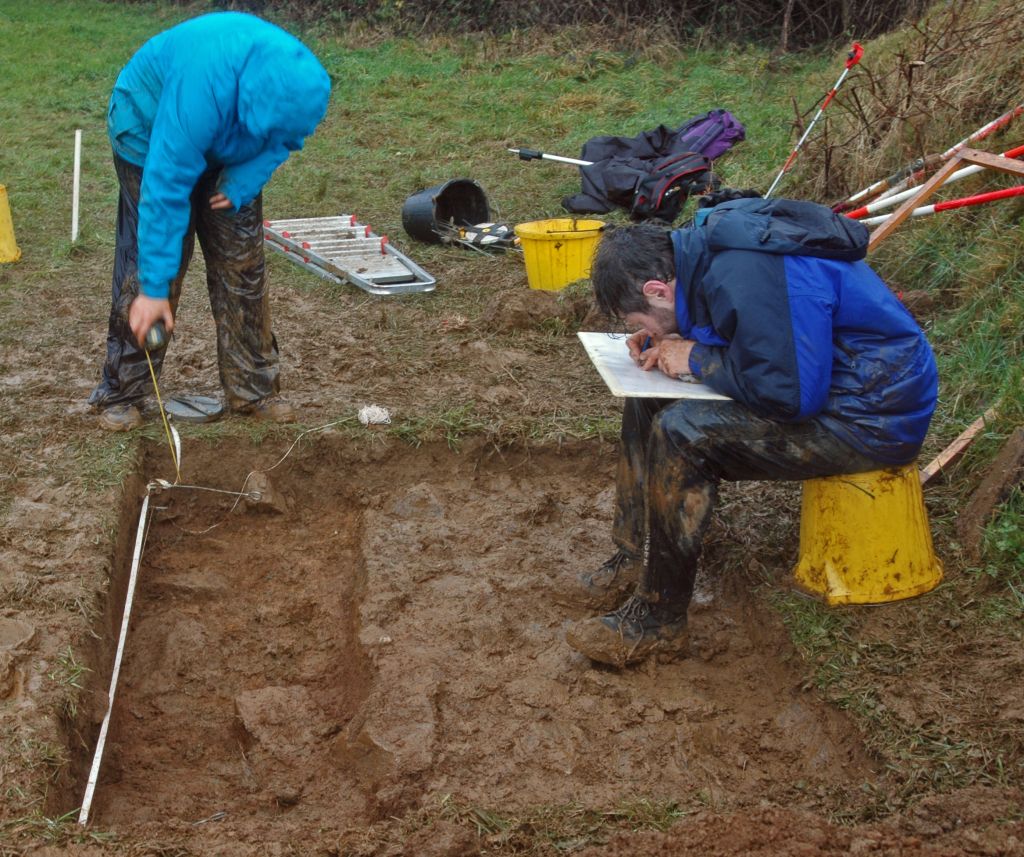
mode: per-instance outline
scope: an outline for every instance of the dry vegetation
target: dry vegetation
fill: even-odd
[[[938,4],[914,25],[875,40],[868,55],[849,78],[829,114],[828,133],[808,147],[800,174],[806,177],[799,190],[807,197],[824,201],[838,199],[916,159],[944,151],[979,126],[1024,100],[1024,14],[1017,3],[958,2]],[[796,119],[798,127],[807,120],[806,114]]]
[[[386,27],[392,31],[415,34],[472,31],[498,33],[534,28],[545,31],[564,26],[596,26],[607,30],[621,44],[633,41],[634,34],[694,43],[705,40],[716,43],[757,41],[780,45],[782,50],[805,47],[857,32],[860,38],[870,38],[917,17],[928,6],[926,0],[852,0],[818,3],[808,0],[739,0],[726,4],[704,0],[627,0],[612,4],[589,0],[572,3],[553,3],[534,0],[506,4],[493,0],[298,0],[248,0],[231,5],[259,11],[271,11],[295,19],[346,25],[354,23]]]

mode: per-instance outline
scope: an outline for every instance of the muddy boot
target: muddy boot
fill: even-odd
[[[109,431],[126,431],[142,426],[144,421],[139,407],[131,403],[119,403],[104,408],[99,414],[98,421],[100,426]]]
[[[680,613],[658,608],[638,595],[632,595],[621,607],[605,615],[576,622],[567,631],[566,639],[570,646],[595,661],[620,668],[642,661],[654,653],[661,660],[669,660],[686,655],[688,650],[688,635],[685,609]]]
[[[596,570],[578,575],[573,591],[566,594],[565,601],[596,611],[610,610],[622,601],[625,596],[635,588],[640,572],[640,564],[637,557],[620,548],[616,553]]]
[[[278,423],[292,423],[296,421],[296,415],[293,407],[288,401],[279,396],[270,396],[253,404],[234,409],[236,413],[250,418]]]

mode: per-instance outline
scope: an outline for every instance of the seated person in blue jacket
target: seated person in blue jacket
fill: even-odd
[[[249,14],[229,12],[203,15],[177,25],[147,41],[119,73],[108,108],[108,130],[120,187],[110,320],[102,377],[89,402],[101,410],[100,423],[111,430],[129,429],[142,423],[140,403],[153,390],[142,342],[158,320],[171,332],[181,287],[197,234],[204,256],[209,297],[216,324],[220,379],[228,406],[234,411],[280,422],[295,419],[290,404],[279,397],[279,356],[271,325],[262,238],[262,188],[291,152],[299,150],[326,113],[331,81],[311,51],[286,31]],[[150,354],[157,373],[165,352],[161,347]]]
[[[580,600],[595,610],[608,609],[625,598],[616,610],[572,624],[567,633],[568,644],[593,660],[621,667],[653,655],[665,660],[686,653],[687,615],[702,544],[720,480],[800,480],[908,464],[917,456],[937,401],[937,370],[929,344],[916,322],[865,261],[868,232],[863,225],[809,202],[741,198],[699,210],[694,225],[670,232],[646,223],[607,231],[598,247],[590,276],[600,308],[636,332],[626,341],[632,357],[643,369],[699,380],[730,400],[625,399],[613,532],[617,553],[598,570],[580,576]]]

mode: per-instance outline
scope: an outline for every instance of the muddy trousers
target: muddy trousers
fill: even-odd
[[[667,614],[683,615],[691,599],[704,534],[715,504],[719,480],[796,480],[873,470],[885,466],[856,451],[814,420],[793,424],[762,419],[739,403],[728,401],[676,400],[628,398],[624,404],[613,538],[618,547],[643,559],[638,593]]]
[[[181,264],[170,289],[169,302],[176,313],[183,280],[198,236],[205,261],[208,292],[216,326],[220,380],[230,407],[240,411],[279,391],[279,355],[272,331],[263,245],[261,195],[234,213],[209,209],[209,197],[216,193],[216,170],[203,175],[191,193],[191,217],[181,249]],[[138,293],[138,212],[143,169],[115,156],[114,161],[119,184],[116,242],[106,357],[100,382],[88,401],[98,407],[137,402],[153,391],[145,351],[138,347],[128,325],[128,309]],[[151,352],[154,371],[159,376],[165,349]]]

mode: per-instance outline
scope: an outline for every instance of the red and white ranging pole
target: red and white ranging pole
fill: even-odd
[[[1010,188],[988,192],[922,206],[913,210],[909,216],[916,217],[976,205],[1013,197],[1024,195],[1024,184]],[[887,214],[863,219],[859,221],[867,226],[874,226],[885,222],[891,215]]]
[[[813,128],[820,118],[827,107],[831,102],[853,66],[860,62],[864,52],[863,47],[855,41],[848,55],[844,70],[832,88],[828,93],[821,106],[797,143],[763,198],[769,198],[781,179],[790,168],[804,144]]]
[[[860,219],[881,210],[895,206],[918,193],[918,188],[914,187],[901,192],[845,213],[845,216],[856,219]],[[970,165],[952,173],[942,186],[946,185],[983,171],[985,167],[978,165]],[[1018,158],[1024,155],[1024,144],[1002,153],[1001,157],[1008,158]]]

